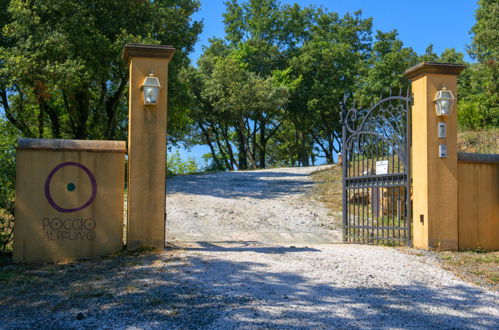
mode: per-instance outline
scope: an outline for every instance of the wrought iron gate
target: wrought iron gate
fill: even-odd
[[[343,238],[345,242],[376,244],[411,245],[411,205],[410,148],[411,142],[410,121],[411,97],[391,96],[380,101],[369,109],[363,110],[352,108],[348,109],[344,102],[342,106],[342,118],[343,130],[342,143],[343,175]]]

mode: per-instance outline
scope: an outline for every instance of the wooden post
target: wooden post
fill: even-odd
[[[145,245],[163,248],[165,243],[166,156],[167,116],[167,88],[168,64],[174,54],[174,50],[171,46],[126,44],[124,48],[124,60],[129,66],[129,116],[128,139],[128,209],[127,246],[129,250]],[[161,85],[157,105],[145,105],[142,90],[142,86],[147,76],[152,73],[158,78]]]
[[[453,104],[452,114],[448,116],[437,116],[434,101],[437,92],[444,86],[457,97],[457,76],[464,69],[463,65],[455,64],[424,62],[407,70],[404,75],[412,81],[412,89],[414,96],[414,105],[412,109],[412,158],[413,196],[413,243],[415,248],[457,250],[458,248],[457,145],[457,101]],[[446,137],[438,138],[438,122],[446,123]],[[445,145],[447,149],[447,157],[441,157],[439,153],[439,145]]]

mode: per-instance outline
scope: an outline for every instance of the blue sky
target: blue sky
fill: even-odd
[[[469,32],[475,21],[474,16],[477,5],[476,0],[420,0],[416,1],[374,0],[281,0],[281,4],[292,4],[297,3],[303,6],[313,6],[326,8],[330,11],[337,12],[341,15],[361,9],[365,18],[373,16],[373,31],[379,30],[386,31],[396,29],[399,33],[399,38],[403,41],[405,46],[411,47],[419,54],[423,53],[429,44],[433,44],[435,53],[439,54],[447,48],[454,48],[459,51],[465,53],[467,61],[472,61],[466,53],[466,47],[472,42]],[[204,21],[204,28],[195,47],[195,51],[189,55],[194,64],[202,52],[202,46],[207,45],[209,37],[224,37],[223,13],[225,9],[224,0],[201,0],[201,9],[192,19]],[[210,151],[206,146],[198,146],[188,150],[180,150],[181,158],[194,157],[200,162],[200,156]]]
[[[410,46],[418,53],[423,53],[429,43],[433,43],[435,52],[439,54],[446,48],[454,48],[464,53],[471,40],[469,32],[474,23],[474,15],[477,5],[475,0],[420,0],[416,1],[374,0],[281,0],[281,4],[292,4],[297,3],[303,6],[310,6],[323,7],[342,15],[348,12],[353,12],[359,9],[363,10],[363,17],[374,17],[373,31],[377,30],[388,31],[394,29],[398,30],[400,38],[406,46]],[[223,15],[225,8],[223,0],[201,0],[201,10],[194,15],[194,20],[204,20],[204,29],[195,48],[195,52],[189,56],[194,63],[202,52],[202,46],[207,44],[209,38],[214,36],[223,38],[224,34]]]

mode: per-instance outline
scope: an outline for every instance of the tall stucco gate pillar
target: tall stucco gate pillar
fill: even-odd
[[[127,44],[124,48],[123,58],[129,66],[129,113],[128,148],[128,211],[127,246],[130,250],[145,245],[163,248],[165,243],[166,153],[167,118],[167,87],[168,65],[175,51],[171,46]]]
[[[407,70],[404,75],[412,81],[412,91],[414,95],[414,104],[412,110],[412,158],[413,196],[413,243],[416,248],[458,250],[458,218],[457,161],[457,111],[456,102],[451,102],[451,114],[437,115],[435,100],[438,91],[444,91],[438,95],[451,95],[446,92],[451,92],[455,98],[457,94],[457,76],[464,69],[464,65],[424,62]]]

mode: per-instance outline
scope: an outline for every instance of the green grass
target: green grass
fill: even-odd
[[[499,128],[494,128],[492,129],[477,131],[462,131],[458,133],[458,152],[475,153],[499,153]]]
[[[455,273],[462,278],[483,286],[491,287],[492,289],[499,290],[499,251],[487,252],[481,249],[473,250],[454,252],[448,251],[439,251],[435,252],[445,267]]]

